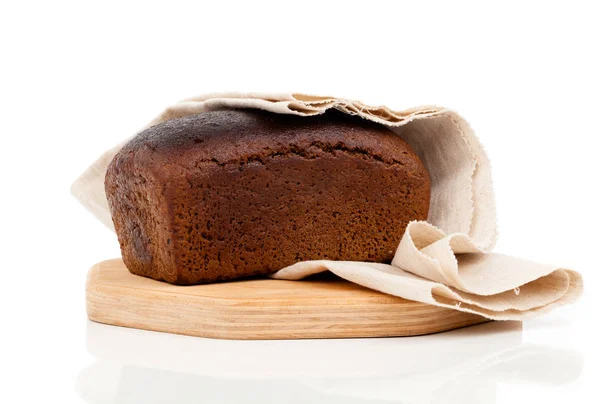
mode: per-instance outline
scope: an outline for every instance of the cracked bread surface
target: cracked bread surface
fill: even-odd
[[[220,110],[170,120],[144,130],[127,143],[114,158],[107,171],[105,182],[106,193],[125,264],[132,273],[176,284],[197,284],[268,274],[300,261],[325,259],[349,261],[390,262],[409,221],[426,219],[429,207],[430,181],[424,166],[411,148],[398,135],[381,125],[335,111],[311,117],[278,114],[257,110]]]

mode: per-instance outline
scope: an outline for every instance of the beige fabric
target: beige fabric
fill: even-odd
[[[320,114],[331,108],[385,125],[410,144],[426,166],[432,181],[431,204],[427,222],[413,222],[408,226],[391,265],[353,262],[313,261],[301,262],[279,271],[273,277],[281,279],[300,279],[313,273],[329,270],[350,281],[387,293],[422,302],[480,314],[493,319],[523,319],[576,299],[582,293],[582,278],[577,272],[530,262],[490,252],[496,240],[495,204],[492,186],[490,164],[482,147],[469,125],[455,112],[439,107],[424,107],[395,112],[384,106],[371,107],[358,101],[302,94],[218,93],[187,99],[168,108],[145,127],[175,118],[225,108],[257,108],[276,113],[310,116]],[[76,180],[72,188],[73,195],[108,227],[113,228],[104,190],[104,176],[109,163],[123,145],[119,144],[105,153]]]

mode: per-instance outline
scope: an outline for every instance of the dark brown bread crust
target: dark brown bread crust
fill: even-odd
[[[399,137],[383,126],[337,112],[314,117],[302,117],[276,114],[255,110],[227,110],[206,113],[167,121],[143,131],[125,145],[113,160],[107,171],[105,185],[110,208],[125,264],[132,273],[178,284],[196,284],[271,273],[299,261],[320,259],[383,262],[390,262],[408,222],[427,218],[430,195],[430,182],[425,168],[410,147]]]

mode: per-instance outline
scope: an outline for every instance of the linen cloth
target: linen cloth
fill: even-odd
[[[424,164],[431,178],[431,195],[430,210],[426,222],[411,222],[406,229],[397,229],[405,232],[391,265],[361,262],[328,261],[324,260],[300,262],[276,272],[272,278],[298,280],[315,273],[328,270],[349,281],[386,293],[429,304],[477,314],[496,320],[520,320],[546,312],[553,308],[576,300],[583,291],[582,276],[575,271],[532,262],[491,252],[497,237],[495,204],[489,160],[474,132],[459,114],[441,107],[420,107],[396,112],[384,106],[369,106],[359,101],[333,97],[293,93],[217,93],[186,99],[166,109],[144,128],[167,120],[213,110],[229,108],[257,108],[275,113],[313,116],[334,109],[384,125],[401,137],[413,148]],[[104,189],[104,179],[107,167],[124,142],[107,151],[76,180],[72,187],[72,194],[104,224],[114,230]]]

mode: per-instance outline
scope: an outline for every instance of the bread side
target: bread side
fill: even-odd
[[[336,112],[314,117],[300,117],[274,114],[256,110],[231,110],[210,112],[165,122],[140,133],[119,152],[109,167],[106,178],[106,190],[124,261],[131,272],[177,284],[193,284],[268,274],[299,261],[319,259],[390,262],[408,221],[427,218],[430,194],[429,178],[422,164],[409,146],[396,135],[382,126]]]

